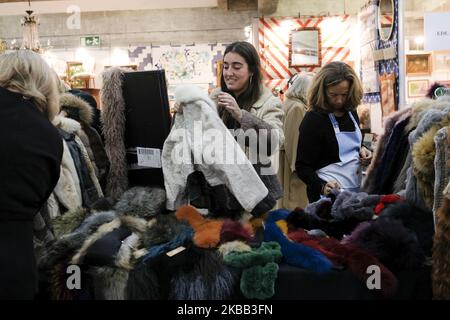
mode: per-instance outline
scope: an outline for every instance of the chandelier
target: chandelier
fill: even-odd
[[[38,19],[33,14],[33,10],[32,12],[31,8],[30,0],[28,2],[30,9],[26,11],[27,15],[22,18],[21,23],[23,30],[23,38],[22,42],[21,49],[26,49],[31,50],[38,53],[42,53],[43,51],[39,41],[38,31],[37,27],[39,23]]]

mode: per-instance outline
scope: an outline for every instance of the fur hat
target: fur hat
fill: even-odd
[[[415,234],[410,230],[406,229],[400,221],[393,220],[385,218],[386,219],[379,219],[370,223],[363,223],[355,229],[353,233],[343,241],[343,243],[355,246],[378,258],[383,264],[391,270],[396,271],[416,269],[421,267],[425,260],[424,254],[418,242]]]
[[[144,219],[148,219],[164,211],[166,196],[164,189],[153,187],[133,187],[125,192],[120,198],[115,207],[116,210],[119,214],[136,216]]]

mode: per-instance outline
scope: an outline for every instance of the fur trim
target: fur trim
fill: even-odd
[[[364,223],[357,227],[352,234],[342,242],[346,244],[358,247],[363,250],[376,257],[387,267],[392,271],[411,270],[418,269],[423,265],[425,258],[423,251],[418,242],[415,234],[410,230],[406,229],[400,221],[393,220],[387,219],[379,219],[371,223]]]
[[[233,252],[242,252],[251,251],[251,247],[245,243],[241,241],[233,241],[222,244],[218,249],[219,253],[223,256],[225,256],[230,253]]]
[[[123,194],[115,206],[116,211],[120,214],[129,215],[148,219],[164,211],[166,199],[166,194],[164,189],[153,187],[154,188],[146,187],[133,187]]]
[[[81,130],[81,124],[75,120],[66,117],[60,116],[56,116],[53,121],[54,126],[63,130],[71,134],[77,134],[78,131]]]
[[[108,174],[106,190],[106,195],[116,199],[118,199],[128,187],[128,180],[125,141],[125,104],[122,92],[122,80],[124,75],[123,71],[118,68],[111,68],[102,73],[103,81],[103,86],[101,99],[103,107],[101,115],[103,126],[103,135],[105,138],[105,149],[110,162],[110,169]]]
[[[61,109],[66,108],[71,108],[79,110],[80,121],[85,123],[91,126],[93,119],[93,111],[91,106],[86,102],[82,99],[72,94],[68,93],[65,93],[59,96],[60,105]]]

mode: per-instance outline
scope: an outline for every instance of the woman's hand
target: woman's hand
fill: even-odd
[[[360,157],[361,165],[366,166],[368,166],[370,163],[372,159],[372,152],[365,147],[363,145],[360,150]]]
[[[334,181],[329,181],[323,186],[322,193],[323,195],[327,195],[330,194],[333,189],[340,189],[341,186],[340,185],[338,182],[333,180]]]
[[[243,113],[241,109],[232,95],[229,94],[224,92],[221,92],[218,96],[218,105],[219,107],[224,108],[230,113],[232,117],[240,123],[242,119]]]

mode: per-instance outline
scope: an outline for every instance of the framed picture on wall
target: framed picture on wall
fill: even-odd
[[[304,28],[291,31],[289,39],[289,67],[321,67],[321,34],[319,28]]]
[[[425,79],[422,79],[418,80],[409,80],[408,83],[408,97],[410,98],[423,97],[426,95],[429,88],[429,80]]]
[[[433,55],[434,56],[433,67],[434,71],[439,72],[450,72],[450,51],[442,51],[444,52],[435,51]]]
[[[407,54],[406,57],[406,73],[408,76],[415,75],[430,75],[432,70],[431,53],[426,53],[424,54]]]

